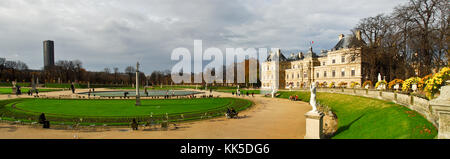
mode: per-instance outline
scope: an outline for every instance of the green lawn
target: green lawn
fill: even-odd
[[[195,89],[196,87],[197,86],[192,86],[176,85],[173,86],[169,85],[163,85],[162,87],[157,85],[152,88],[148,88],[148,90],[176,90],[191,89]],[[134,88],[130,86],[128,87],[107,87],[105,88],[116,89],[137,89],[135,88]],[[144,87],[139,87],[142,89],[144,89]],[[197,87],[200,88],[200,86]]]
[[[233,100],[232,98],[221,98],[217,99],[207,99],[185,100],[141,100],[142,106],[134,106],[136,100],[68,100],[46,99],[33,99],[21,101],[20,103],[16,104],[16,107],[20,109],[35,112],[43,112],[49,114],[60,114],[78,116],[127,116],[150,115],[152,112],[156,114],[192,112],[205,110],[223,107],[230,104]]]
[[[227,107],[234,108],[238,111],[244,110],[252,105],[250,101],[242,99],[230,98],[207,98],[203,99],[191,99],[141,100],[142,106],[135,106],[135,100],[97,100],[47,99],[19,99],[4,101],[0,101],[0,117],[13,117],[17,119],[33,120],[37,120],[40,113],[45,113],[50,121],[67,122],[71,122],[83,118],[83,122],[96,123],[128,123],[132,118],[136,118],[140,120],[145,121],[149,119],[151,114],[158,120],[164,117],[167,112],[170,119],[175,120],[182,118],[185,120],[199,119],[203,116],[217,116],[222,115],[226,111]]]
[[[12,88],[7,88],[4,87],[0,88],[0,94],[12,94]],[[40,93],[41,92],[46,92],[57,91],[61,91],[61,89],[38,89]],[[22,94],[26,94],[31,88],[22,88],[24,87],[21,88]]]
[[[363,97],[339,94],[317,92],[317,101],[321,104],[329,107],[337,114],[339,125],[337,132],[333,138],[336,139],[433,139],[437,134],[437,129],[420,114],[405,107],[394,103],[381,100]],[[309,92],[280,92],[280,98],[288,98],[292,95],[299,95],[299,98],[303,101],[309,102],[310,94]]]

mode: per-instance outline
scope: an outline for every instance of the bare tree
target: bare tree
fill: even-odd
[[[128,82],[131,83],[132,81],[133,74],[136,72],[135,68],[132,66],[128,66],[125,68],[125,72],[129,77],[129,78]]]

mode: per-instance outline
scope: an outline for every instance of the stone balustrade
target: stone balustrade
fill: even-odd
[[[393,92],[376,90],[358,89],[334,88],[317,88],[317,92],[324,92],[344,94],[350,95],[361,96],[389,101],[405,106],[421,114],[429,121],[439,129],[438,138],[450,139],[450,88],[449,81],[447,81],[447,86],[441,87],[441,95],[437,98],[430,101],[416,96]],[[296,90],[299,91],[308,91],[310,90],[304,89]]]

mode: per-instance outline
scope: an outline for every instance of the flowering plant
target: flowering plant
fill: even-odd
[[[320,87],[324,87],[324,84],[326,83],[321,83],[319,82],[318,86]]]
[[[402,84],[404,81],[400,79],[395,79],[391,81],[390,81],[388,85],[388,88],[391,89],[392,89],[393,86],[397,84]]]
[[[437,73],[432,77],[425,82],[426,86],[424,90],[425,90],[426,94],[429,99],[432,99],[437,92],[438,92],[441,87],[445,85],[445,81],[450,79],[450,67],[444,67]]]
[[[372,82],[369,80],[368,80],[364,82],[362,86],[365,88],[367,84],[369,87],[369,88],[372,87]]]
[[[329,85],[329,88],[333,88],[335,85],[334,81],[333,83],[332,81]]]
[[[361,85],[357,82],[352,82],[350,86],[351,88],[355,88],[355,86],[357,86]]]
[[[376,83],[375,88],[377,88],[382,84],[386,85],[388,83],[384,80],[380,80],[382,81],[379,81]]]
[[[418,88],[418,89],[422,88],[423,84],[421,84],[422,82],[421,83],[421,78],[419,77],[412,77],[404,81],[402,87],[402,91],[406,91],[405,92],[409,91],[411,87],[413,84],[417,84]]]
[[[341,82],[337,85],[340,87],[346,87],[347,86],[347,82]]]

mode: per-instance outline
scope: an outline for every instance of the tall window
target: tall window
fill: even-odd
[[[304,72],[304,78],[307,78],[308,77],[306,72]]]
[[[327,77],[327,73],[328,72],[324,71],[324,77]]]
[[[319,72],[316,73],[316,78],[319,78]]]
[[[342,69],[341,72],[341,76],[344,77],[345,75],[345,69]]]
[[[341,63],[345,63],[345,56],[341,56]]]
[[[335,70],[332,70],[332,77],[335,77],[336,73],[335,75]]]
[[[355,76],[355,69],[353,67],[351,71],[351,76]]]
[[[332,59],[332,63],[335,64],[336,60],[335,62],[335,59]]]

